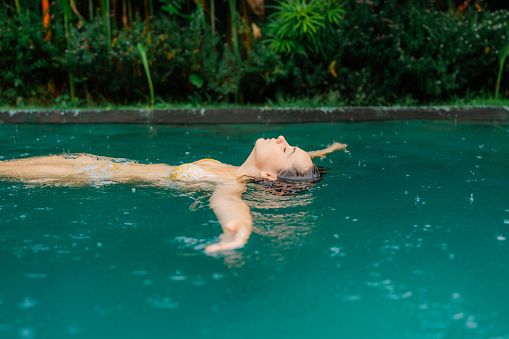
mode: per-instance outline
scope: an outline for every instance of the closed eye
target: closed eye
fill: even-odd
[[[286,152],[286,148],[284,148],[284,152]]]

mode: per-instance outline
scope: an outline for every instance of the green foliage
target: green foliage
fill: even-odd
[[[336,0],[275,0],[279,4],[273,7],[276,11],[268,17],[270,20],[267,26],[267,33],[268,37],[265,41],[269,44],[269,48],[280,53],[291,54],[297,53],[306,55],[316,53],[321,53],[325,56],[324,45],[334,27],[339,25],[343,15],[345,12]]]
[[[190,18],[190,16],[185,14],[183,14],[183,8],[184,0],[159,0],[160,2],[164,4],[161,8],[163,10],[171,14],[177,15],[183,18],[188,19]]]
[[[189,75],[189,79],[190,81],[195,87],[200,88],[203,86],[204,82],[203,78],[198,75],[194,73],[192,73]]]
[[[501,77],[505,62],[506,59],[509,55],[509,44],[507,44],[500,50],[499,59],[499,71],[497,79],[495,94],[495,99],[498,99],[499,95],[500,85],[501,81]]]
[[[145,71],[149,86],[150,90],[151,105],[153,108],[154,104],[154,90],[149,67],[146,53],[145,49],[142,44],[138,42],[137,47],[140,53],[140,54]]]
[[[399,97],[410,96],[419,102],[445,100],[453,96],[463,96],[468,90],[475,91],[489,87],[494,78],[493,65],[497,62],[499,43],[509,42],[509,37],[504,34],[506,25],[509,20],[509,11],[489,12],[477,12],[472,8],[463,15],[452,11],[444,12],[435,10],[430,6],[417,6],[412,3],[401,5],[396,0],[389,0],[385,3],[376,5],[365,1],[356,5],[356,9],[349,21],[351,23],[347,29],[345,39],[347,44],[337,57],[349,71],[355,69],[367,74],[374,88],[370,91],[375,97],[382,98],[390,102]]]
[[[180,0],[163,0],[160,5],[176,7],[185,16],[169,15],[160,8],[148,23],[138,18],[129,23],[129,30],[110,17],[112,24],[109,31],[101,11],[95,19],[78,24],[78,17],[67,7],[60,6],[60,1],[50,3],[52,41],[45,41],[45,33],[41,28],[40,2],[21,2],[19,15],[15,6],[0,6],[0,105],[26,105],[57,104],[62,107],[120,104],[146,107],[147,93],[151,92],[152,104],[186,102],[207,105],[220,105],[233,102],[237,99],[242,103],[297,104],[307,102],[313,105],[411,105],[446,102],[470,96],[472,101],[479,95],[485,97],[497,79],[496,69],[503,70],[508,67],[500,47],[509,44],[508,24],[509,14],[508,10],[477,12],[472,5],[465,13],[435,10],[431,1],[405,2],[394,0],[345,0],[340,4],[331,0],[294,0],[278,3],[261,31],[266,41],[252,41],[248,49],[244,39],[237,39],[235,49],[230,43],[242,35],[226,36],[215,34],[204,24],[204,8],[200,6],[188,11]],[[501,100],[507,97],[509,86],[504,83],[500,89]],[[243,29],[237,13],[232,11],[239,30]],[[139,42],[145,48],[146,61],[137,47]],[[227,32],[230,28],[218,25],[218,31]],[[77,100],[72,102],[71,87]],[[233,9],[228,1],[224,8]],[[63,25],[67,14],[68,25]],[[276,43],[287,40],[287,45]]]
[[[9,17],[0,11],[0,100],[7,103],[18,104],[24,100],[29,101],[42,97],[49,97],[53,91],[57,90],[52,83],[46,80],[51,77],[56,78],[58,72],[55,68],[53,57],[59,53],[58,49],[44,40],[44,33],[40,27],[30,24],[35,18],[30,15],[23,17],[24,25],[20,26],[20,20],[18,16]]]
[[[294,55],[290,61],[285,62],[291,81],[279,81],[280,88],[294,96],[312,96],[334,92],[340,101],[348,105],[393,105],[400,102],[406,102],[418,104],[446,101],[454,97],[464,97],[468,91],[474,92],[491,87],[496,77],[494,67],[498,62],[499,45],[509,43],[509,36],[506,32],[509,19],[509,11],[477,12],[472,8],[463,14],[452,11],[436,11],[430,3],[401,2],[396,0],[376,1],[352,0],[344,2],[344,9],[347,13],[341,25],[336,30],[331,30],[323,46],[326,57],[313,54],[308,56]]]

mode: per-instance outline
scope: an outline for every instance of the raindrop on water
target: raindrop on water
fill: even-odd
[[[175,281],[182,281],[187,280],[187,276],[183,275],[181,271],[177,270],[175,274],[169,276],[169,279]]]
[[[24,327],[19,329],[19,334],[21,338],[26,338],[28,339],[35,338],[35,330],[31,327]]]
[[[455,314],[451,317],[455,320],[459,320],[463,318],[464,318],[464,313],[457,313],[459,314]]]
[[[165,297],[161,298],[148,298],[147,301],[150,304],[154,307],[164,309],[171,309],[178,308],[179,304],[171,301],[171,298]]]
[[[23,309],[29,309],[35,307],[38,303],[38,301],[36,300],[30,299],[30,297],[25,297],[23,301],[19,304],[19,307]]]
[[[472,315],[470,316],[469,316],[466,322],[466,327],[469,328],[477,328],[478,324],[474,321],[474,317]]]
[[[215,280],[219,280],[223,279],[224,275],[220,273],[214,273],[213,272],[212,277]]]

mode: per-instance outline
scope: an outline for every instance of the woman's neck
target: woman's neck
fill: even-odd
[[[254,156],[254,149],[249,156],[241,166],[237,167],[236,172],[236,173],[239,178],[245,176],[256,178],[260,177],[260,172],[259,168],[255,165]]]

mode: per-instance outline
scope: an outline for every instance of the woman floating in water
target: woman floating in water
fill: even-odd
[[[241,166],[233,166],[211,159],[204,159],[191,163],[175,166],[163,164],[141,164],[123,159],[100,157],[88,154],[67,154],[6,161],[0,161],[0,177],[5,177],[40,183],[65,183],[113,182],[124,183],[137,181],[164,184],[169,180],[184,182],[208,182],[214,184],[214,191],[210,199],[210,205],[217,217],[223,229],[220,242],[206,247],[206,252],[214,252],[239,248],[245,245],[252,231],[252,221],[249,208],[241,197],[246,188],[245,183],[250,180],[265,180],[271,182],[300,183],[320,180],[320,173],[316,165],[315,166],[310,158],[322,156],[331,152],[347,148],[345,144],[335,143],[323,150],[306,152],[299,148],[290,146],[282,135],[275,139],[258,139],[250,155]]]

